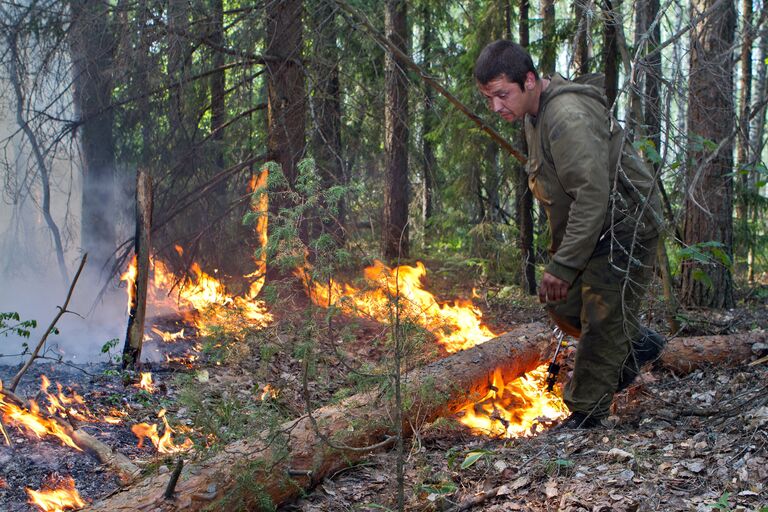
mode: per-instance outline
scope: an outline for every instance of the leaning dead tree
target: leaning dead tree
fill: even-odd
[[[154,475],[92,506],[92,510],[115,512],[163,510],[167,511],[228,510],[240,507],[255,510],[270,504],[278,504],[290,501],[328,476],[364,458],[376,450],[391,446],[394,440],[394,400],[388,387],[384,387],[355,395],[336,405],[325,406],[281,425],[278,430],[235,442],[210,459],[185,465],[178,478],[171,501],[164,497],[169,491],[169,474]],[[439,417],[455,413],[461,406],[484,396],[491,386],[494,372],[499,371],[503,380],[509,382],[547,361],[552,347],[548,329],[543,323],[521,325],[510,332],[467,350],[459,352],[403,376],[407,386],[403,402],[409,404],[402,413],[403,432],[407,435],[414,429]],[[674,339],[670,343],[660,362],[680,374],[714,363],[727,365],[747,362],[753,353],[753,347],[768,340],[768,333],[762,331],[742,335],[712,336]]]

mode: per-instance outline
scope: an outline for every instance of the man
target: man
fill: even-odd
[[[551,233],[550,260],[541,279],[539,298],[554,321],[567,333],[579,339],[572,377],[565,388],[564,399],[572,413],[559,428],[586,428],[598,426],[607,417],[614,392],[629,386],[642,364],[657,357],[666,340],[654,332],[639,325],[638,305],[652,268],[660,223],[660,204],[651,172],[623,135],[623,131],[609,113],[603,89],[583,82],[597,82],[595,74],[576,83],[558,76],[539,78],[530,56],[522,47],[509,41],[498,40],[485,47],[476,62],[475,73],[478,88],[487,99],[490,108],[509,122],[524,120],[529,154],[527,168],[529,187],[546,212]]]

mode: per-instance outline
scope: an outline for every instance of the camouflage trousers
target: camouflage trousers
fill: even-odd
[[[600,244],[585,268],[572,283],[565,301],[548,306],[548,312],[557,325],[567,333],[579,339],[572,376],[564,391],[564,401],[572,412],[582,412],[596,418],[606,417],[624,367],[633,361],[632,342],[642,335],[638,315],[640,300],[644,296],[656,256],[657,237],[635,244],[629,252],[618,246],[601,248]]]

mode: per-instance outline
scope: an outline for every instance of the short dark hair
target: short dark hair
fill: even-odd
[[[519,84],[522,90],[525,84],[525,80],[530,70],[538,81],[538,75],[531,58],[527,51],[520,45],[508,40],[496,40],[485,47],[481,52],[476,62],[473,75],[480,84],[485,85],[504,74],[510,82]]]

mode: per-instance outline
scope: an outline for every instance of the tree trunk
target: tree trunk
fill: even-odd
[[[537,286],[535,272],[535,266],[536,262],[534,248],[533,197],[528,184],[527,174],[521,167],[517,173],[516,188],[516,216],[519,234],[521,259],[521,287],[530,295],[537,295]],[[520,0],[519,40],[522,46],[527,47],[530,43],[530,28],[529,11],[530,7],[529,0]],[[522,146],[521,152],[527,155],[527,149],[525,137],[518,137]]]
[[[686,374],[698,369],[714,365],[733,367],[746,363],[755,355],[752,347],[757,344],[766,344],[768,340],[768,331],[754,331],[753,332],[725,335],[688,337],[672,339],[667,346],[661,356],[660,363],[666,368],[680,374]]]
[[[715,251],[732,260],[733,223],[732,219],[733,201],[733,143],[731,138],[735,114],[733,100],[733,64],[732,51],[736,22],[736,11],[732,2],[720,2],[718,10],[700,22],[692,29],[691,38],[689,93],[688,104],[689,138],[686,199],[685,204],[684,242],[688,247],[711,241],[722,245],[714,251],[707,251],[711,257],[704,264],[690,257],[682,262],[682,302],[688,306],[702,306],[718,308],[733,307],[733,292],[730,262],[719,261]],[[713,6],[717,0],[692,0],[691,5],[691,16],[696,16]]]
[[[574,45],[573,66],[574,72],[577,76],[586,74],[590,72],[591,48],[591,23],[590,21],[592,14],[589,9],[595,8],[590,0],[573,0],[574,19],[576,26],[573,45]]]
[[[433,142],[429,137],[436,124],[434,108],[434,89],[425,82],[424,89],[422,133],[423,170],[422,175],[422,213],[424,228],[424,246],[427,247],[430,233],[429,222],[433,212],[433,200],[434,174],[436,170],[436,160]],[[423,68],[426,73],[431,73],[433,35],[431,15],[431,8],[426,3],[422,9],[423,37],[422,42]]]
[[[543,19],[542,23],[543,41],[542,55],[538,66],[545,77],[551,75],[555,72],[557,53],[557,44],[555,18],[555,0],[542,0],[541,14]]]
[[[386,176],[382,233],[382,251],[384,258],[390,261],[409,257],[408,213],[409,193],[408,158],[408,139],[409,135],[408,116],[407,78],[403,68],[391,52],[386,52],[385,76],[386,84],[385,117],[385,130]],[[387,37],[398,49],[407,54],[409,46],[409,39],[407,19],[407,3],[403,0],[386,0],[385,23]]]
[[[115,45],[111,22],[109,3],[96,0],[71,0],[72,23],[70,27],[70,43],[74,80],[74,101],[77,117],[82,122],[81,137],[83,182],[82,189],[81,244],[84,252],[88,252],[96,269],[109,268],[116,245],[116,235],[114,223],[115,195],[115,150],[113,136],[113,112],[110,108],[112,89],[111,71]]]
[[[136,225],[134,243],[134,251],[136,258],[136,273],[133,282],[128,283],[131,287],[127,333],[123,351],[122,368],[132,367],[139,368],[144,336],[144,329],[150,266],[151,238],[153,203],[152,183],[151,176],[140,170],[137,177],[136,198]]]
[[[346,185],[347,181],[342,164],[343,160],[341,133],[341,107],[339,73],[339,52],[337,44],[338,31],[336,23],[335,7],[330,0],[317,0],[313,10],[314,52],[313,70],[315,91],[312,97],[314,102],[314,122],[312,140],[312,146],[315,159],[322,182],[322,188],[327,189],[333,186]],[[343,198],[338,205],[335,221],[326,221],[323,226],[317,226],[332,235],[338,246],[343,246],[345,238],[344,226],[345,204]]]
[[[750,194],[749,183],[750,142],[749,117],[751,106],[752,67],[752,47],[754,39],[752,24],[753,11],[752,0],[742,0],[742,40],[740,56],[739,124],[738,129],[736,167],[738,183],[738,191],[736,205],[736,216],[739,227],[739,231],[747,235],[745,242],[737,249],[739,258],[747,256],[752,248],[752,241],[749,235],[749,198]]]
[[[213,171],[210,175],[214,175],[225,168],[224,153],[224,136],[226,117],[225,89],[226,77],[224,66],[225,62],[224,55],[218,48],[224,47],[223,0],[211,0],[211,24],[210,37],[211,41],[217,48],[213,48],[212,64],[215,71],[210,78],[211,120],[211,129],[212,133],[211,140],[213,147]],[[223,195],[225,191],[224,181],[215,192],[217,196]],[[219,197],[221,204],[223,198]]]
[[[303,7],[302,0],[287,0],[266,3],[266,54],[278,59],[269,60],[266,65],[268,79],[268,151],[280,165],[289,185],[294,186],[297,175],[297,165],[305,150],[305,131],[306,97],[304,76],[301,65],[303,42],[303,30],[302,21]],[[283,197],[276,197],[274,201],[270,201],[270,211],[277,212],[280,208],[290,206]]]
[[[164,501],[162,496],[170,475],[155,475],[92,506],[92,511],[202,510],[264,509],[269,502],[280,504],[295,498],[303,489],[312,487],[325,478],[367,456],[374,450],[346,449],[377,445],[382,448],[388,445],[395,428],[391,420],[393,403],[382,399],[388,394],[375,390],[350,397],[340,404],[323,407],[312,413],[320,432],[314,428],[311,419],[306,415],[281,425],[277,431],[285,435],[284,442],[270,433],[233,443],[209,460],[185,466],[178,482],[175,501]],[[405,403],[411,404],[402,414],[403,431],[407,432],[439,417],[454,412],[467,402],[485,396],[492,382],[494,371],[499,368],[506,383],[541,365],[549,355],[552,345],[548,328],[540,322],[521,326],[508,333],[468,350],[456,353],[404,376],[407,387]],[[329,446],[322,438],[329,439],[338,449]]]
[[[619,71],[618,41],[617,32],[617,27],[621,22],[622,19],[620,10],[621,0],[605,0],[604,17],[605,17],[604,26],[603,68],[605,76],[605,90],[609,105],[613,105],[616,99],[618,93]]]

